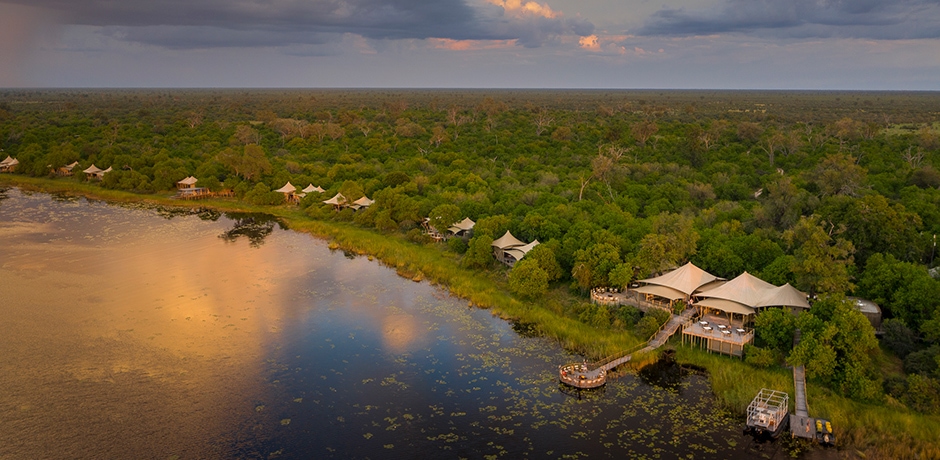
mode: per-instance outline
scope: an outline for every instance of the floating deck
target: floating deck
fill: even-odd
[[[784,392],[763,388],[747,407],[747,429],[758,435],[769,435],[776,438],[789,423],[788,407],[789,403],[789,395]]]

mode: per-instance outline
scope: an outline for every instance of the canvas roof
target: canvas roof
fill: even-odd
[[[323,203],[327,204],[336,205],[340,205],[345,204],[347,200],[346,199],[341,193],[337,193],[335,196],[327,200],[323,201]]]
[[[734,301],[714,298],[706,298],[695,302],[695,305],[702,306],[723,311],[729,313],[749,315],[754,313],[754,309]]]
[[[296,187],[294,186],[288,181],[285,185],[274,191],[281,193],[289,194],[294,192],[295,190],[296,192]]]
[[[364,196],[359,199],[355,201],[353,203],[362,207],[367,207],[374,203],[374,201],[365,196]]]
[[[191,176],[187,177],[182,180],[178,181],[179,184],[189,185],[193,185],[198,181],[195,177]]]
[[[509,248],[515,248],[524,246],[527,244],[515,238],[507,229],[505,234],[497,240],[493,241],[492,246],[505,250]]]
[[[325,190],[318,186],[316,186],[316,187],[311,184],[310,184],[306,187],[302,190],[302,191],[306,193],[317,192],[321,193],[325,191]]]
[[[0,161],[0,165],[4,165],[5,166],[7,165],[18,164],[18,160],[13,159],[12,157],[8,155],[3,161]]]
[[[99,174],[103,175],[105,173],[110,172],[112,171],[112,167],[109,166],[107,169],[100,171],[99,170]]]
[[[775,289],[778,287],[759,279],[746,272],[722,285],[706,291],[699,292],[697,296],[701,298],[712,298],[728,300],[736,302],[746,306],[753,307],[760,306],[762,298],[766,295],[768,290]]]
[[[84,173],[89,174],[94,174],[98,173],[102,171],[101,169],[92,164],[90,167],[83,171]]]
[[[70,164],[65,166],[66,168],[71,169],[78,165],[79,163],[80,162],[76,161]]]
[[[518,249],[522,251],[524,255],[525,254],[532,250],[534,247],[540,244],[538,240],[534,240],[534,241],[519,248]]]
[[[809,309],[810,307],[806,297],[806,294],[796,289],[787,283],[783,286],[768,290],[764,296],[755,307],[760,307],[783,306]]]
[[[457,233],[461,231],[466,231],[470,230],[475,226],[475,222],[467,217],[461,221],[452,225],[449,229],[452,233]]]
[[[685,294],[690,295],[700,287],[719,278],[703,270],[690,262],[677,269],[660,276],[639,281],[645,283],[669,287]]]
[[[645,294],[651,294],[671,300],[682,299],[686,297],[686,294],[670,287],[657,285],[653,284],[649,284],[633,289],[633,291]]]

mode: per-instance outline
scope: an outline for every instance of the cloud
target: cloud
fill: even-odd
[[[344,34],[355,34],[372,40],[395,39],[423,39],[516,41],[526,47],[538,47],[561,35],[590,35],[594,25],[581,18],[569,19],[547,6],[533,1],[509,0],[120,0],[4,0],[44,8],[58,13],[67,24],[101,27],[102,32],[113,38],[175,49],[227,47],[258,47],[326,43]]]
[[[650,16],[635,34],[650,36],[658,35],[679,36],[739,33],[786,38],[824,38],[828,37],[851,38],[888,39],[940,38],[940,3],[936,0],[723,0],[720,7],[707,10],[674,9],[666,8],[661,9]]]

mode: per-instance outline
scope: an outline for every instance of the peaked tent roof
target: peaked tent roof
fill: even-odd
[[[3,161],[0,161],[0,166],[13,166],[19,164],[19,160],[15,159],[8,155]]]
[[[288,181],[285,185],[274,191],[287,194],[292,193],[297,190],[295,186],[294,186]]]
[[[453,233],[457,233],[461,231],[466,231],[470,230],[475,226],[475,222],[468,217],[461,221],[452,225],[448,230]]]
[[[337,193],[335,196],[327,200],[323,201],[323,203],[328,204],[335,205],[337,206],[345,204],[347,200],[346,199],[341,193]]]
[[[365,196],[364,196],[359,199],[355,201],[354,202],[355,205],[358,205],[363,207],[367,207],[374,203],[374,201]]]
[[[649,284],[633,289],[633,291],[645,294],[651,294],[671,300],[684,299],[687,295],[687,294],[667,286]]]
[[[766,292],[764,297],[760,300],[760,304],[754,306],[759,307],[782,306],[803,308],[807,309],[811,307],[806,299],[806,294],[798,290],[788,283],[783,286],[775,288]]]
[[[105,173],[110,172],[112,171],[112,167],[109,166],[107,169],[99,171],[99,174],[103,175]]]
[[[102,171],[101,169],[92,164],[90,167],[83,171],[84,173],[89,174],[94,174],[98,173]]]
[[[526,243],[521,241],[516,238],[507,230],[505,234],[497,240],[493,241],[492,246],[499,248],[504,250],[510,248],[526,246]]]
[[[768,290],[778,289],[777,287],[760,279],[753,276],[745,272],[739,276],[720,286],[697,294],[698,297],[728,300],[753,308],[761,305],[761,300],[765,297]]]
[[[689,262],[681,267],[660,276],[640,281],[644,283],[669,287],[686,295],[690,295],[700,287],[719,278],[703,270]]]
[[[187,177],[182,180],[178,181],[178,184],[190,185],[194,185],[198,180],[194,176],[190,176],[188,177]]]
[[[311,184],[310,184],[302,190],[305,193],[317,192],[321,193],[325,191],[325,190],[318,186],[315,187]]]
[[[80,162],[76,161],[70,164],[65,166],[66,168],[71,169],[78,165],[79,163]]]
[[[753,308],[747,306],[734,301],[714,298],[707,298],[696,301],[694,305],[702,306],[719,310],[729,313],[745,315],[749,315],[755,312]]]

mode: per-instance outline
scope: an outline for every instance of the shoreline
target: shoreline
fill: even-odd
[[[315,220],[294,205],[252,206],[230,199],[194,201],[176,200],[165,194],[146,195],[104,189],[96,185],[71,181],[3,174],[0,178],[0,185],[43,193],[60,193],[117,203],[144,203],[180,209],[211,209],[223,212],[259,212],[277,217],[291,230],[302,232],[327,241],[331,249],[341,249],[367,256],[395,269],[399,275],[417,281],[427,281],[441,286],[456,297],[467,300],[470,306],[486,309],[505,320],[533,325],[539,335],[555,340],[563,348],[590,358],[603,357],[632,347],[641,342],[628,331],[598,330],[553,311],[566,303],[580,300],[559,288],[554,289],[539,303],[521,301],[509,295],[505,280],[499,280],[500,272],[472,270],[458,266],[451,254],[432,246],[415,244],[396,234],[382,234],[347,223]],[[940,417],[912,413],[888,402],[884,405],[864,404],[849,400],[829,389],[809,384],[809,401],[814,412],[832,420],[839,433],[839,453],[850,458],[940,458]],[[789,368],[757,369],[731,358],[713,355],[701,350],[673,344],[678,362],[702,367],[708,372],[710,385],[720,405],[736,415],[741,415],[754,395],[763,387],[770,387],[793,393],[793,383]]]

